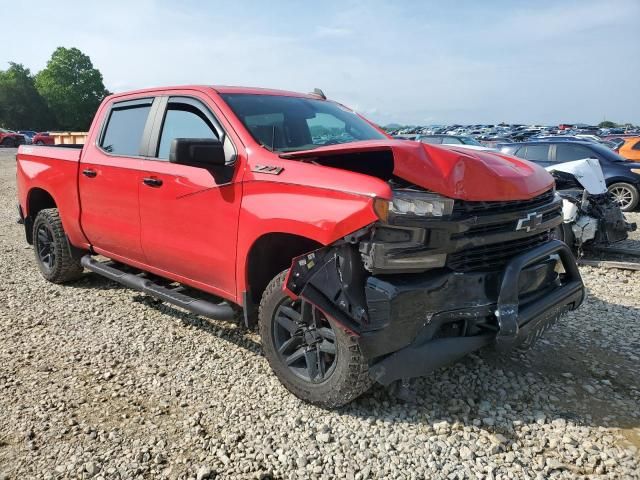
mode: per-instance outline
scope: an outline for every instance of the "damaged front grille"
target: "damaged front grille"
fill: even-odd
[[[484,201],[466,201],[456,200],[453,208],[452,219],[457,219],[474,215],[487,215],[534,209],[552,202],[554,198],[554,191],[551,189],[538,196],[528,200],[492,201],[482,202]]]
[[[549,232],[544,232],[529,237],[477,247],[470,248],[447,255],[447,266],[452,270],[458,272],[483,271],[493,271],[502,269],[511,259],[522,252],[536,247],[549,241],[550,237]]]

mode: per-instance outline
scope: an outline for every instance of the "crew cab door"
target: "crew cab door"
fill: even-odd
[[[140,171],[143,165],[141,159],[147,146],[147,132],[152,124],[151,114],[154,98],[143,98],[133,100],[114,102],[104,116],[103,126],[93,126],[101,130],[94,142],[88,142],[80,159],[79,184],[79,192],[81,208],[81,226],[86,236],[99,253],[120,257],[138,262],[145,262],[140,240],[140,222],[138,196]]]
[[[235,294],[235,274],[238,221],[241,198],[241,170],[235,165],[237,156],[235,147],[206,103],[206,99],[195,96],[164,97],[162,107],[158,110],[151,143],[155,147],[154,154],[144,160],[144,171],[139,178],[140,196],[141,243],[148,264],[178,277],[186,283],[232,298]],[[171,143],[174,138],[217,138],[223,141],[228,165],[214,170],[168,162]]]

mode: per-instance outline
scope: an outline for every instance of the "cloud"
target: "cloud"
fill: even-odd
[[[349,28],[326,26],[320,26],[316,28],[316,36],[320,37],[320,38],[324,37],[335,38],[340,38],[349,36],[353,34],[352,30],[348,29]]]
[[[636,94],[640,68],[634,60],[640,53],[640,31],[637,27],[640,4],[634,0],[605,3],[594,0],[528,3],[459,1],[454,4],[443,2],[326,1],[319,10],[293,1],[274,2],[268,8],[256,1],[217,4],[215,8],[194,0],[176,3],[167,0],[111,1],[108,8],[77,0],[59,0],[54,4],[17,4],[12,6],[14,18],[28,18],[38,27],[29,29],[29,41],[17,41],[0,53],[0,69],[10,60],[20,62],[36,72],[43,67],[55,46],[76,46],[88,54],[104,75],[106,86],[113,91],[168,84],[235,84],[309,91],[318,86],[330,97],[354,107],[379,123],[513,122],[554,123],[565,121],[599,122],[605,116],[613,120],[640,123],[640,99]],[[2,28],[6,38],[24,38],[24,24],[9,21]]]

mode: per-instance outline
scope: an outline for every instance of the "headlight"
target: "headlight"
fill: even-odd
[[[636,174],[640,174],[640,169],[631,169],[631,173],[632,172]]]
[[[452,214],[454,200],[435,194],[407,191],[394,191],[394,195],[390,207],[391,212],[400,215],[413,215],[425,217],[440,217]]]

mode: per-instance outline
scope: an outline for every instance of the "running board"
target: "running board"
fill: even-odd
[[[101,262],[94,260],[90,255],[86,255],[81,258],[81,263],[83,267],[93,272],[129,287],[197,314],[219,320],[227,320],[234,319],[237,315],[234,309],[228,303],[224,302],[217,304],[189,296],[172,289],[166,288],[155,283],[136,274],[128,273]]]

